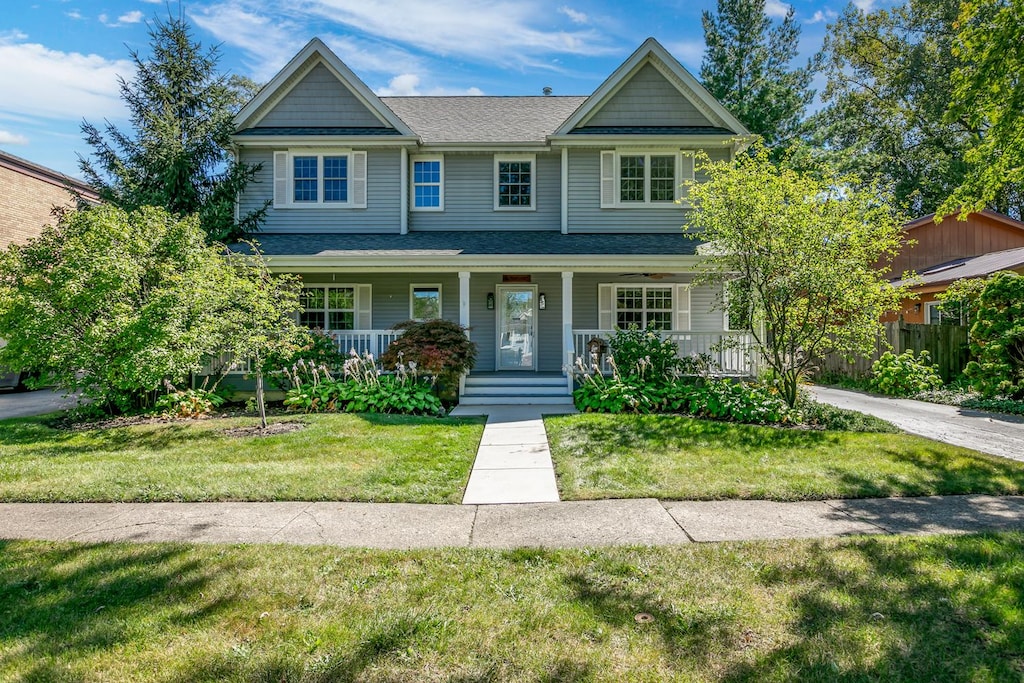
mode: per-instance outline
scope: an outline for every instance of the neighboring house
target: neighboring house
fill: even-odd
[[[894,261],[890,270],[890,278],[901,283],[904,272],[913,271],[920,277],[911,289],[919,298],[903,300],[899,314],[905,322],[935,324],[941,321],[936,295],[946,290],[952,282],[965,278],[984,277],[1000,270],[1020,270],[1024,259],[1024,223],[999,213],[987,210],[969,214],[966,221],[960,221],[957,214],[946,215],[937,223],[934,215],[923,216],[903,226],[907,239],[917,243],[904,248]]]
[[[90,186],[51,169],[38,165],[0,150],[0,249],[5,249],[12,244],[22,244],[41,233],[44,226],[55,222],[53,207],[74,207],[76,202],[69,192],[69,188],[76,191],[87,200],[98,201],[98,196]],[[0,389],[14,388],[19,386],[23,378],[22,373],[0,368]]]
[[[80,181],[55,171],[4,152],[0,150],[0,250],[13,243],[21,244],[40,234],[44,226],[56,222],[52,212],[55,207],[74,207],[76,202],[68,191],[72,189],[89,201],[98,201],[98,196],[92,188]]]
[[[522,400],[565,401],[569,391],[563,368],[587,353],[588,341],[632,324],[661,331],[678,342],[681,353],[712,353],[727,373],[752,370],[743,351],[712,352],[712,346],[727,335],[746,341],[744,333],[730,331],[719,307],[720,289],[693,286],[697,242],[682,235],[688,212],[683,181],[694,177],[694,151],[703,150],[713,159],[730,159],[750,135],[655,39],[649,39],[590,96],[460,97],[378,97],[319,40],[314,39],[237,114],[234,140],[240,161],[263,164],[257,179],[239,200],[241,212],[273,202],[258,238],[273,270],[301,274],[304,282],[302,323],[331,331],[342,349],[379,354],[396,334],[388,328],[410,318],[444,317],[469,327],[479,358],[463,392],[463,402],[487,402],[517,394]]]

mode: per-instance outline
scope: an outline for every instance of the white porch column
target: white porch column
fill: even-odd
[[[568,366],[574,362],[574,344],[572,328],[573,320],[573,272],[562,272],[562,291],[563,355],[563,363]],[[571,374],[567,368],[566,373],[567,386],[570,394],[573,388],[573,382]]]
[[[458,271],[459,283],[459,324],[465,328],[469,328],[470,324],[470,272],[466,271]],[[460,378],[459,392],[460,396],[465,392],[465,373]],[[472,332],[466,331],[467,337],[472,338]]]

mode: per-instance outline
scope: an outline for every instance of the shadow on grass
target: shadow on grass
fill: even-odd
[[[866,539],[841,544],[814,544],[802,560],[762,568],[758,582],[769,590],[796,588],[790,602],[798,618],[790,629],[797,637],[782,646],[760,654],[753,662],[737,662],[728,668],[722,681],[797,680],[844,681],[1020,681],[1024,676],[1024,537],[1020,533],[997,536],[935,537],[914,540]]]
[[[675,415],[654,414],[650,415],[599,415],[573,416],[565,428],[565,440],[586,444],[586,451],[594,456],[603,456],[619,451],[648,450],[687,450],[700,447],[701,443],[713,443],[719,448],[766,449],[809,448],[837,442],[839,438],[836,434],[822,431],[775,428],[710,421]]]
[[[38,545],[26,545],[0,541],[0,642],[18,642],[17,659],[33,663],[22,675],[21,680],[65,680],[74,675],[65,668],[64,660],[72,662],[95,651],[115,648],[132,641],[133,618],[138,618],[140,607],[166,612],[166,625],[194,624],[214,616],[225,606],[222,599],[203,599],[203,590],[217,571],[231,570],[221,563],[215,570],[190,557],[186,549],[169,546],[61,546],[40,553]]]
[[[0,443],[9,446],[21,446],[34,457],[55,457],[94,452],[119,451],[128,449],[160,451],[227,438],[216,429],[199,429],[192,423],[165,423],[75,431],[52,428],[38,420],[11,421],[0,425]]]
[[[483,425],[486,421],[486,416],[443,417],[421,416],[390,414],[367,413],[350,414],[369,424],[376,426],[457,426],[476,425]]]

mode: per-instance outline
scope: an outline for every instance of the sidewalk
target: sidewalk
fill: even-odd
[[[697,542],[830,537],[865,534],[926,534],[1024,530],[1024,497],[970,496],[842,500],[786,503],[759,501],[662,502],[652,499],[590,501],[515,505],[431,505],[321,502],[245,503],[136,503],[0,504],[0,538],[109,542],[274,543],[391,549],[451,547],[488,548],[541,547],[555,548],[630,545],[670,545]]]

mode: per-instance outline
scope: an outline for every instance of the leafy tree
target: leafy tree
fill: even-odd
[[[1024,397],[1024,276],[1004,271],[995,274],[986,280],[984,288],[978,300],[977,316],[971,330],[971,351],[976,360],[969,362],[964,372],[972,381],[973,386],[986,397],[1001,395],[1018,400]]]
[[[967,171],[964,154],[982,138],[983,127],[967,113],[947,114],[949,104],[954,98],[953,74],[966,63],[953,51],[960,0],[908,0],[903,5],[867,12],[850,5],[830,28],[824,46],[827,85],[823,93],[824,107],[811,121],[815,142],[828,148],[834,166],[863,178],[878,179],[893,195],[898,209],[915,216],[938,211],[951,192],[962,183]],[[1009,192],[992,201],[992,207],[1005,213],[1020,212],[1020,202]]]
[[[1019,218],[1024,208],[1024,120],[1024,26],[1024,4],[1017,0],[969,0],[964,2],[956,25],[959,31],[952,49],[959,62],[952,78],[953,90],[946,121],[961,121],[979,132],[971,141],[965,155],[968,168],[962,181],[943,206],[944,212],[979,210],[987,205],[1003,208],[1009,205]]]
[[[980,296],[984,289],[986,282],[986,278],[962,278],[953,282],[942,292],[936,294],[936,298],[940,303],[940,310],[942,317],[956,322],[960,324],[969,324],[976,319]]]
[[[789,67],[798,54],[800,27],[795,21],[792,6],[781,23],[775,24],[765,14],[765,0],[718,0],[716,13],[705,11],[702,18],[707,48],[702,62],[700,76],[704,86],[752,132],[762,136],[768,146],[774,147],[788,143],[800,134],[805,110],[815,96],[810,84],[818,65],[818,56],[811,60],[803,67]]]
[[[439,391],[445,399],[457,397],[458,377],[472,369],[477,357],[477,345],[469,339],[464,328],[457,323],[441,319],[435,319],[419,322],[411,320],[394,325],[394,329],[403,331],[402,335],[390,344],[379,360],[387,370],[394,368],[400,363],[406,364],[415,363],[416,370],[434,375],[441,385]]]
[[[166,21],[156,20],[149,32],[152,55],[145,59],[135,49],[129,52],[137,70],[131,81],[120,79],[121,97],[129,110],[132,130],[126,133],[107,121],[104,132],[89,122],[83,122],[81,130],[93,151],[91,159],[79,156],[80,171],[105,201],[131,212],[143,206],[160,206],[179,216],[197,214],[209,240],[230,240],[257,229],[265,215],[266,206],[235,219],[235,198],[256,175],[260,167],[236,163],[230,151],[230,137],[234,129],[232,118],[243,102],[254,93],[255,87],[251,81],[219,75],[216,69],[219,55],[216,47],[205,51],[193,38],[185,19],[169,17]]]
[[[256,244],[252,243],[250,252],[226,252],[225,263],[229,273],[225,283],[225,298],[220,319],[221,324],[216,347],[232,357],[249,359],[256,382],[256,402],[262,428],[267,428],[264,385],[264,374],[268,359],[290,356],[311,344],[310,331],[297,324],[295,315],[302,309],[298,298],[302,283],[297,276],[271,274]]]
[[[697,164],[709,180],[690,185],[690,197],[695,209],[685,230],[696,239],[709,240],[704,263],[709,270],[698,278],[704,282],[727,283],[729,295],[726,302],[731,320],[742,321],[752,334],[765,361],[774,372],[788,405],[795,406],[799,379],[824,353],[867,354],[874,350],[881,328],[880,315],[897,309],[904,290],[890,286],[883,274],[900,247],[902,218],[872,190],[854,190],[849,180],[824,167],[813,174],[775,165],[762,147],[737,157],[736,162],[710,162],[705,155]]]
[[[39,238],[0,253],[0,334],[9,342],[0,352],[0,365],[39,369],[63,390],[79,390],[99,408],[111,413],[149,406],[155,393],[168,383],[181,384],[209,358],[223,352],[260,353],[260,335],[270,336],[267,320],[275,320],[287,331],[287,322],[280,319],[298,306],[292,280],[268,280],[258,267],[223,256],[222,247],[207,246],[196,217],[178,219],[162,208],[148,207],[129,213],[107,204],[87,211],[64,213],[55,227],[47,227]]]

